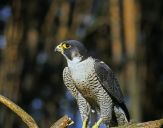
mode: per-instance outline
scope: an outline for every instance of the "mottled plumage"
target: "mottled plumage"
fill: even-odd
[[[68,89],[76,99],[78,104],[80,113],[83,121],[83,127],[86,127],[87,119],[88,121],[91,113],[91,109],[95,110],[99,115],[100,117],[99,121],[95,124],[94,128],[99,126],[101,122],[103,122],[108,126],[122,125],[128,122],[129,120],[129,115],[126,107],[124,103],[123,96],[120,87],[116,78],[114,74],[110,68],[103,62],[99,60],[95,59],[91,57],[87,54],[87,50],[85,48],[80,42],[72,40],[68,41],[66,41],[57,46],[56,51],[58,51],[62,53],[66,59],[69,67],[65,67],[64,71],[63,72],[63,79],[65,84]]]

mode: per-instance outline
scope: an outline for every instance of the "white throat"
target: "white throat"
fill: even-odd
[[[69,67],[73,67],[77,65],[76,64],[80,63],[82,59],[81,55],[80,57],[75,57],[71,60],[67,58],[67,62]]]

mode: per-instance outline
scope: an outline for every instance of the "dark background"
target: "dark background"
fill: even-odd
[[[163,117],[163,29],[163,0],[152,0],[87,0],[0,0],[0,94],[4,95],[19,105],[34,118],[41,128],[49,127],[51,124],[67,113],[76,123],[71,127],[81,127],[81,121],[75,100],[66,89],[63,83],[62,76],[63,69],[66,65],[64,58],[53,51],[55,46],[61,41],[71,39],[75,39],[84,43],[88,49],[91,55],[104,61],[113,69],[117,76],[124,94],[125,100],[131,114],[132,120],[141,122],[143,121],[154,120]],[[25,126],[19,118],[12,112],[2,105],[0,105],[0,127],[7,128],[21,128]]]

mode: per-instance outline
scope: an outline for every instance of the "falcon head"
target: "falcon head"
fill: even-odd
[[[67,41],[61,42],[57,47],[56,45],[55,51],[59,52],[60,53],[65,57],[68,62],[72,61],[73,62],[79,62],[85,60],[88,56],[87,54],[87,50],[83,44],[78,41],[74,40],[69,40]]]

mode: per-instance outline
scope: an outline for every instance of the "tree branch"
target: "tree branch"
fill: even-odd
[[[23,121],[29,128],[38,128],[38,126],[32,117],[21,108],[17,105],[7,98],[1,95],[0,96],[0,102],[16,113]],[[161,120],[150,121],[141,123],[130,123],[123,126],[115,127],[113,128],[159,128],[163,127],[163,119],[159,119]],[[69,117],[65,115],[52,125],[50,128],[66,128],[72,124],[74,123]]]
[[[0,93],[0,103],[1,103],[17,114],[29,128],[39,128],[38,126],[32,117],[21,108],[13,102],[7,98],[3,96]],[[68,116],[64,116],[61,118],[50,127],[51,128],[65,128],[74,123]]]
[[[12,101],[5,97],[1,95],[0,96],[0,102],[13,111],[18,115],[29,128],[38,128],[37,124],[36,123],[32,117],[21,108],[14,103]]]
[[[50,127],[51,128],[66,128],[72,124],[75,123],[70,119],[72,118],[70,118],[66,115],[61,118]]]
[[[150,121],[141,123],[130,123],[123,126],[115,127],[113,128],[161,128],[163,125],[163,119],[159,119],[161,120]]]

